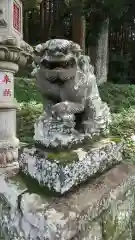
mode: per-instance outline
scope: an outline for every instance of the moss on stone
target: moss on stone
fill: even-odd
[[[123,140],[119,137],[117,136],[112,136],[108,139],[110,139],[110,141],[114,141],[115,143],[119,143]]]
[[[102,221],[103,221],[102,223],[103,235],[103,239],[105,240],[109,240],[107,239],[111,240],[115,239],[114,236],[116,234],[117,228],[117,223],[116,219],[112,219],[114,218],[109,214],[106,214],[108,215],[104,217]]]
[[[50,148],[46,148],[42,146],[35,146],[37,150],[36,154],[39,156],[47,158],[50,161],[57,161],[57,164],[64,165],[64,166],[73,162],[75,162],[79,161],[79,158],[77,153],[78,152],[74,151],[80,148],[85,152],[89,152],[92,148],[99,147],[99,148],[101,147],[103,143],[106,144],[112,141],[116,143],[117,144],[121,142],[121,138],[113,136],[112,136],[105,138],[98,137],[96,136],[95,138],[89,139],[87,138],[83,144],[77,145],[72,148],[68,149],[66,148],[58,148],[54,149]],[[22,145],[21,149],[23,149],[23,147],[27,147],[29,148],[34,147],[33,142],[30,144],[27,143],[25,146],[25,143],[21,143]]]
[[[48,160],[54,161],[54,160],[58,161],[58,162],[63,164],[66,163],[64,164],[70,163],[76,161],[78,161],[78,158],[77,153],[72,150],[70,151],[56,152],[48,153]]]
[[[11,177],[10,178],[11,182],[15,183],[13,184],[19,187],[17,188],[22,191],[26,190],[26,186],[25,183],[22,179],[20,175],[21,174],[16,174],[18,175],[15,175]]]
[[[48,160],[53,161],[55,160],[59,162],[59,164],[66,164],[71,163],[75,161],[78,161],[79,159],[77,153],[73,150],[77,150],[79,148],[77,145],[76,148],[70,150],[69,148],[69,150],[67,149],[62,151],[58,151],[58,148],[56,152],[54,151],[48,153],[47,156]],[[92,144],[91,140],[89,140],[84,144],[81,145],[80,148],[82,148],[82,151],[88,152],[89,151],[94,147],[96,146],[96,143],[98,143],[98,147],[100,147],[100,142],[102,147],[102,140],[103,140],[107,143],[112,142],[110,141],[114,141],[116,143],[120,143],[121,141],[121,139],[116,137],[109,137],[111,138],[106,138],[102,139],[99,141],[97,141]]]
[[[37,180],[33,179],[31,176],[23,174],[21,171],[20,173],[10,178],[11,181],[16,185],[17,185],[19,189],[23,192],[24,191],[26,191],[31,194],[31,193],[38,194],[46,198],[46,199],[50,199],[50,200],[54,197],[59,197],[60,195],[61,194],[54,192],[56,191],[51,190],[46,186],[42,185],[42,183],[39,184]]]

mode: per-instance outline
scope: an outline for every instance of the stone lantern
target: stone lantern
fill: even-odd
[[[5,36],[11,37],[15,37],[20,40],[23,38],[23,32],[22,15],[22,1],[18,0],[1,0],[0,3],[0,38],[5,38]]]
[[[14,74],[19,70],[19,66],[23,66],[26,64],[32,50],[31,47],[22,40],[23,36],[22,15],[22,1],[18,0],[1,0],[0,3],[0,167],[5,167],[11,165],[16,165],[18,157],[18,153],[19,141],[16,137],[16,115],[17,103],[14,97]]]

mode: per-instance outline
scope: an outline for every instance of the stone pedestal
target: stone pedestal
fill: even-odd
[[[91,144],[88,140],[86,146],[84,143],[80,148],[78,147],[71,149],[59,149],[57,152],[50,149],[44,149],[27,148],[25,147],[20,155],[19,159],[19,163],[21,171],[25,174],[36,180],[39,184],[52,190],[60,194],[66,193],[74,187],[84,182],[90,178],[95,177],[99,174],[101,174],[106,170],[117,164],[119,164],[122,160],[122,154],[123,148],[122,143],[119,139],[107,138]]]
[[[8,165],[13,164],[17,164],[18,154],[19,141],[16,137],[16,113],[17,103],[15,99],[14,98],[14,74],[18,71],[19,67],[20,66],[25,65],[30,55],[31,54],[27,53],[22,49],[16,46],[17,44],[17,39],[14,39],[10,38],[0,43],[0,167],[5,167]]]
[[[18,70],[20,66],[24,66],[27,62],[30,55],[30,50],[31,52],[30,46],[23,41],[23,19],[22,12],[23,14],[22,4],[22,0],[1,0],[0,3],[0,167],[5,167],[12,164],[17,164],[18,154],[19,141],[16,137],[16,113],[17,103],[14,97],[14,75]]]
[[[18,65],[15,63],[0,61],[0,165],[1,167],[11,163],[17,161],[18,157],[18,153],[19,141],[16,137],[16,113],[17,103],[15,99],[14,98],[14,75],[18,70]]]

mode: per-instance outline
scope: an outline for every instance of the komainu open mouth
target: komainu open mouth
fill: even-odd
[[[76,64],[75,59],[73,58],[68,59],[70,60],[60,61],[55,62],[57,61],[49,61],[44,58],[41,62],[42,66],[44,66],[44,68],[50,69],[50,70],[58,68],[66,69],[69,68],[73,68]]]

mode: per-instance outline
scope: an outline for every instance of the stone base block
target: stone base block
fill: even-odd
[[[19,160],[20,168],[22,172],[38,181],[38,183],[49,188],[49,189],[61,194],[62,194],[68,191],[72,188],[85,181],[89,178],[94,176],[98,173],[102,173],[104,170],[108,169],[114,165],[120,163],[122,159],[122,144],[117,138],[117,141],[107,138],[109,139],[103,139],[99,142],[97,142],[91,146],[92,145],[86,144],[88,145],[82,145],[82,148],[77,148],[73,150],[68,150],[60,152],[51,152],[43,151],[33,148],[27,148],[25,147],[20,155]]]
[[[53,198],[40,192],[36,192],[36,188],[31,181],[31,188],[28,182],[26,182],[18,175],[11,174],[6,172],[6,178],[4,172],[0,172],[0,233],[3,237],[3,239],[14,240],[16,239],[21,240],[36,240],[34,239],[43,240],[87,240],[91,239],[96,240],[122,240],[133,239],[132,235],[135,218],[135,165],[125,164],[121,164],[99,177],[91,183],[84,185],[73,192],[71,192],[66,195],[59,198]]]

